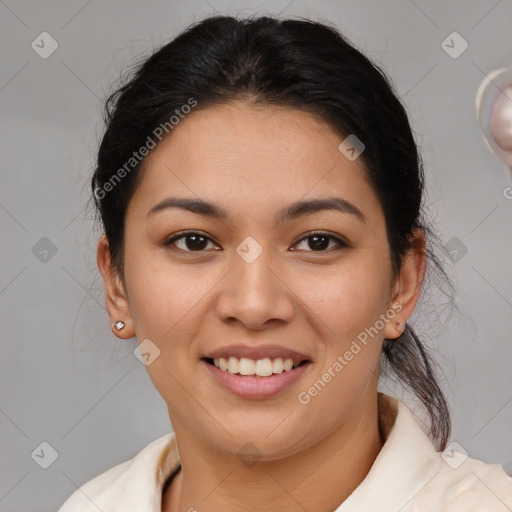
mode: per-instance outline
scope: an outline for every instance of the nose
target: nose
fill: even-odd
[[[282,274],[263,252],[257,259],[251,262],[246,261],[237,254],[233,255],[232,269],[223,281],[216,301],[216,314],[222,321],[230,323],[242,323],[247,329],[256,330],[264,330],[274,323],[289,322],[293,316],[293,291],[290,283],[285,283]]]

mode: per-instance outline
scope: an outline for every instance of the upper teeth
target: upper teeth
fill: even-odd
[[[228,358],[213,358],[214,364],[216,367],[234,374],[238,373],[242,375],[255,375],[265,377],[274,374],[278,374],[284,371],[290,371],[294,367],[293,358],[284,359],[280,357],[274,359],[268,358],[260,359],[256,360],[247,358],[238,358],[232,356]]]

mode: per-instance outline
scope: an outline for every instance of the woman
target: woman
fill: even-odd
[[[59,512],[98,511],[259,511],[271,508],[283,511],[504,511],[512,509],[512,479],[499,466],[468,458],[453,449],[440,454],[403,403],[377,390],[383,362],[416,394],[431,418],[431,438],[444,450],[451,430],[448,407],[421,342],[407,322],[417,304],[429,263],[446,275],[429,246],[436,238],[422,218],[423,170],[406,113],[384,74],[332,27],[307,20],[213,17],[194,25],[150,56],[107,102],[107,124],[91,186],[105,233],[98,243],[97,262],[105,284],[107,307],[114,333],[121,339],[138,338],[138,355],[167,405],[174,432],[154,441],[135,456],[86,483],[68,499]]]

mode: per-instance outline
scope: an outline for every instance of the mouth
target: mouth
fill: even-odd
[[[232,356],[228,357],[215,357],[217,358],[205,357],[200,359],[224,372],[228,372],[234,375],[245,377],[257,377],[266,378],[294,370],[299,367],[311,363],[310,359],[288,358],[277,357],[273,358],[268,357],[260,359],[242,358]]]
[[[231,345],[213,350],[200,356],[200,363],[207,373],[215,390],[219,386],[231,394],[246,399],[267,399],[281,394],[297,385],[299,381],[310,371],[313,361],[308,355],[287,347],[275,344],[262,344],[257,346],[243,345]]]
[[[200,363],[207,373],[215,390],[218,386],[231,394],[246,400],[263,400],[273,398],[298,385],[301,379],[309,372],[313,362],[308,359],[273,357],[267,357],[260,359],[239,358],[234,356],[227,357],[204,357],[200,359]]]

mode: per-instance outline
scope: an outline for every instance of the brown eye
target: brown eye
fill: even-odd
[[[207,246],[209,241],[211,242],[210,238],[200,233],[190,231],[188,232],[184,232],[175,236],[168,240],[163,244],[166,246],[171,246],[175,243],[178,248],[178,249],[186,252],[202,252]],[[181,248],[176,243],[177,242],[181,243]]]
[[[315,232],[308,235],[300,240],[297,245],[306,241],[308,247],[313,250],[307,252],[325,252],[329,247],[330,242],[333,240],[338,247],[348,247],[348,244],[343,241],[339,238],[326,232]]]

